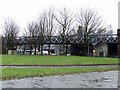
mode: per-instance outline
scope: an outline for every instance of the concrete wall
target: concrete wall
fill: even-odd
[[[100,43],[102,44],[97,44],[99,45],[95,46],[95,56],[102,56],[104,57],[108,55],[108,51],[107,44],[103,43]],[[102,54],[103,54],[104,55],[102,55]]]
[[[16,55],[16,50],[8,50],[8,55]]]

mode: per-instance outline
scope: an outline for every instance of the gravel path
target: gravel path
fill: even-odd
[[[117,88],[118,86],[118,71],[108,71],[106,72],[97,72],[87,73],[75,74],[60,76],[48,76],[42,77],[26,78],[17,80],[13,80],[3,81],[2,83],[2,87],[5,88]]]

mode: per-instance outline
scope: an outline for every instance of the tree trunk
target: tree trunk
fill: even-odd
[[[24,45],[23,55],[25,55],[25,53],[26,47]]]
[[[88,51],[87,56],[91,55],[90,54],[90,48],[88,44],[87,49],[87,53]]]
[[[66,56],[68,52],[68,44],[66,44]]]
[[[48,53],[50,56],[50,48],[51,46],[49,42],[48,49]]]
[[[31,56],[32,52],[32,46],[30,46],[30,53],[29,53]]]
[[[36,55],[36,46],[34,46],[35,50],[34,55]]]
[[[41,55],[43,55],[43,44],[41,44]]]

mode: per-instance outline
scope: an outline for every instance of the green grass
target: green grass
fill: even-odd
[[[75,56],[37,56],[21,55],[2,55],[2,65],[78,65],[83,64],[81,65],[86,64],[116,64],[118,63],[118,59],[116,58],[109,58],[91,57]]]
[[[3,68],[2,71],[2,80],[17,79],[28,77],[34,77],[38,76],[42,77],[42,76],[57,75],[72,74],[73,73],[82,73],[91,72],[102,71],[117,70],[117,68],[102,68],[98,67],[100,68]]]

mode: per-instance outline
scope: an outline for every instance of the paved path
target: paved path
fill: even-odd
[[[67,66],[32,66],[26,65],[28,66],[0,66],[0,68],[82,68],[95,67],[104,67],[102,68],[107,67],[116,67],[117,69],[118,65],[94,65],[92,66],[93,65],[88,66],[90,65],[86,66],[81,65],[83,66],[74,66],[76,65],[69,66],[65,65]]]
[[[98,72],[88,73],[74,74],[70,75],[58,76],[48,76],[42,77],[26,78],[17,80],[13,80],[3,81],[2,84],[3,88],[117,88],[118,86],[118,71],[109,71],[107,72]]]

